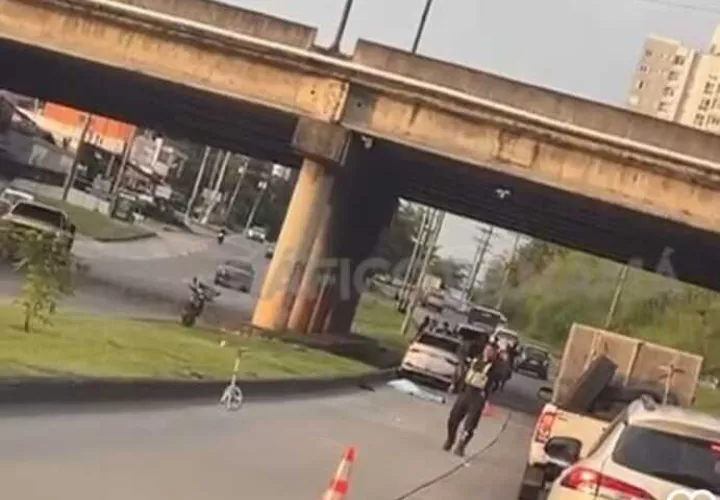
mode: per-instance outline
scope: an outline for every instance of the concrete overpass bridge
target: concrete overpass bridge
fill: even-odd
[[[359,296],[356,290],[341,290],[343,269],[326,270],[327,259],[339,259],[352,268],[365,258],[394,211],[398,197],[405,197],[619,261],[640,258],[652,270],[665,248],[673,249],[672,263],[679,279],[720,290],[720,169],[720,140],[703,132],[489,74],[417,56],[362,40],[350,57],[331,57],[314,45],[315,29],[205,0],[3,0],[0,7],[0,86],[150,127],[178,136],[300,168],[299,180],[277,248],[254,319],[256,325],[276,329],[344,331],[349,325]],[[498,187],[512,190],[512,196],[501,200],[494,192]]]

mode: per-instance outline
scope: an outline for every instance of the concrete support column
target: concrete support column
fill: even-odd
[[[304,274],[300,283],[289,318],[287,327],[290,331],[301,334],[308,333],[313,315],[329,271],[328,237],[328,225],[331,214],[328,206],[324,214],[307,263]]]
[[[252,323],[257,327],[272,330],[285,330],[296,290],[301,279],[317,232],[321,213],[326,209],[328,197],[333,179],[326,166],[309,159],[305,159],[289,205],[287,214],[281,230],[275,251],[275,256],[270,263],[253,316]]]
[[[372,255],[382,232],[390,223],[397,208],[397,196],[399,179],[395,179],[389,169],[384,168],[383,162],[374,157],[372,150],[363,149],[354,154],[352,170],[346,167],[342,197],[335,198],[333,208],[338,214],[334,219],[330,230],[334,232],[333,247],[340,264],[333,280],[329,299],[330,307],[324,304],[328,311],[323,331],[327,333],[338,334],[347,333],[350,329],[361,296],[365,287],[364,282],[368,272],[379,263],[368,260]]]
[[[341,289],[337,289],[324,327],[325,333],[342,334],[350,331],[361,296],[365,290],[365,281],[368,271],[371,271],[374,263],[369,260],[383,230],[388,226],[397,207],[396,198],[394,197],[386,203],[380,203],[377,208],[381,209],[370,214],[364,214],[367,218],[365,222],[366,226],[363,230],[347,235],[348,246],[352,249],[349,253],[346,273],[351,281],[351,287],[345,286]],[[362,208],[358,207],[357,217],[361,216]],[[375,197],[373,201],[378,201]]]
[[[322,220],[328,213],[328,203],[334,181],[347,149],[349,132],[338,126],[303,118],[298,122],[291,145],[305,156],[278,240],[274,258],[269,266],[253,316],[252,323],[259,328],[283,331],[287,329],[296,295],[303,281],[307,264],[311,257],[321,261],[321,248],[316,252],[312,252]],[[304,316],[299,312],[293,320],[295,324],[304,322]]]

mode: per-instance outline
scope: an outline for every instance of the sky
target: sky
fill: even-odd
[[[610,104],[623,106],[642,47],[647,36],[653,34],[676,39],[699,49],[706,48],[716,25],[720,23],[720,2],[713,0],[434,0],[419,50],[423,55],[456,63]],[[403,49],[411,46],[425,0],[355,0],[342,46],[342,50],[351,54],[358,37]],[[333,39],[345,0],[224,0],[232,4],[299,22],[318,28],[317,44],[328,45]],[[475,251],[478,223],[450,215],[446,219],[440,238],[441,254],[470,261]],[[505,231],[495,231],[490,254],[508,254],[515,238]]]

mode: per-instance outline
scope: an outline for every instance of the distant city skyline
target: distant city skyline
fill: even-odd
[[[707,49],[699,49],[686,45],[681,41],[654,34],[647,38],[637,65],[627,102],[629,107],[641,113],[714,133],[720,133],[720,28],[718,26],[706,45]]]

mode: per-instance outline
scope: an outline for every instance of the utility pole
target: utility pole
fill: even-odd
[[[236,202],[241,187],[244,181],[245,176],[249,165],[249,160],[247,157],[243,157],[242,164],[238,169],[238,178],[235,185],[234,189],[227,207],[225,218],[226,224],[232,212],[232,210]]]
[[[406,335],[408,329],[415,309],[420,297],[422,284],[428,269],[433,252],[432,250],[435,246],[438,240],[443,224],[445,215],[445,211],[437,211],[435,215],[435,223],[431,235],[428,239],[428,243],[426,252],[424,256],[420,271],[409,306],[406,311],[404,320],[401,329],[401,334]]]
[[[628,276],[630,266],[626,264],[620,267],[620,269],[616,286],[610,307],[607,314],[604,326],[605,330],[610,329],[620,299]]]
[[[514,263],[516,256],[520,239],[520,233],[516,233],[510,258],[505,267],[503,278],[500,287],[498,300],[495,307],[496,310],[500,310],[503,304],[505,296],[506,289],[513,263]]]
[[[216,205],[219,194],[225,175],[228,163],[232,155],[230,152],[224,152],[224,159],[216,180],[207,208],[202,220],[202,224],[207,224],[212,213]],[[223,152],[219,152],[218,158],[222,157]]]
[[[486,227],[481,231],[485,234],[485,238],[482,240],[482,244],[478,245],[475,257],[471,271],[468,277],[468,282],[466,286],[465,295],[464,299],[466,303],[471,301],[477,277],[481,268],[492,237],[493,236],[494,226]]]
[[[186,207],[185,216],[186,220],[190,218],[192,212],[192,208],[194,204],[198,194],[207,165],[209,158],[211,150],[210,146],[206,146],[204,150],[203,156],[195,180],[191,194]]]
[[[346,30],[347,24],[354,2],[354,0],[346,0],[341,16],[337,31],[336,32],[335,37],[329,49],[332,53],[339,53],[341,44],[344,34]]]
[[[92,115],[87,112],[73,160],[64,181],[63,189],[61,199],[62,201],[66,201],[70,191],[75,181],[76,173],[80,160],[80,154],[82,146],[85,142],[92,123]]]
[[[134,142],[137,135],[137,127],[133,127],[132,131],[125,144],[121,161],[114,179],[111,190],[111,194],[115,194],[122,184],[122,180],[127,166]]]
[[[424,219],[424,224],[421,226],[420,233],[416,242],[418,246],[415,257],[410,264],[406,274],[407,280],[402,291],[398,307],[398,311],[402,313],[406,311],[412,292],[414,286],[413,281],[417,279],[418,266],[420,265],[428,244],[428,241],[432,233],[433,222],[437,215],[437,211],[426,206],[426,216]]]
[[[244,234],[246,234],[249,229],[254,221],[255,216],[258,209],[263,196],[268,186],[268,182],[265,180],[263,180],[258,183],[259,190],[250,213],[247,219],[244,229]]]
[[[407,266],[398,298],[399,302],[404,301],[415,264],[420,249],[424,241],[422,241],[425,237],[426,226],[429,219],[430,208],[421,208],[422,212],[421,222],[416,235],[415,235],[413,248],[410,259]]]
[[[414,54],[417,53],[422,36],[424,33],[425,28],[432,4],[433,4],[433,0],[426,0],[424,8],[422,12],[419,25],[416,33],[411,52]]]

